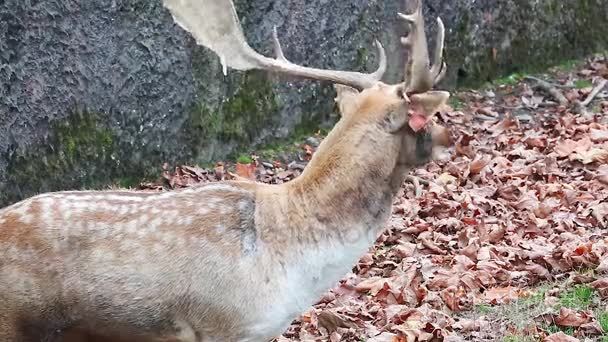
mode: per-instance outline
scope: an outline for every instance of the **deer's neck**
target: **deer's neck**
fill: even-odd
[[[323,236],[336,238],[342,240],[345,235],[365,232],[375,237],[390,215],[393,198],[405,176],[406,168],[398,166],[397,159],[400,148],[400,139],[380,132],[357,131],[351,127],[351,135],[341,135],[341,129],[336,129],[326,138],[302,175],[291,183],[289,195],[302,204],[299,209],[309,222],[309,228]]]

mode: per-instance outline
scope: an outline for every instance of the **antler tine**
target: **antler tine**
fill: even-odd
[[[374,41],[378,51],[379,61],[379,66],[375,72],[368,74],[346,71],[338,71],[321,69],[306,67],[288,61],[284,55],[278,36],[276,25],[273,29],[274,50],[276,58],[274,59],[265,57],[256,53],[255,57],[260,61],[262,68],[269,71],[282,73],[307,78],[321,80],[326,80],[360,89],[370,88],[381,80],[387,68],[387,58],[385,50],[381,43],[377,40]]]
[[[446,62],[445,64],[443,56],[445,40],[445,27],[442,20],[438,16],[437,21],[437,33],[436,44],[434,54],[433,63],[430,71],[435,85],[441,81],[445,75],[447,70]]]
[[[407,93],[414,92],[423,92],[432,88],[432,83],[431,76],[429,72],[429,65],[428,51],[424,26],[424,20],[422,12],[421,0],[416,0],[416,8],[412,14],[397,13],[401,18],[410,24],[410,31],[407,37],[402,37],[402,43],[409,48],[409,52],[405,67],[405,88]]]
[[[239,70],[259,69],[312,79],[330,81],[360,89],[370,88],[379,82],[386,70],[387,64],[386,54],[381,44],[376,41],[380,60],[378,68],[375,72],[369,74],[356,72],[319,69],[306,67],[289,62],[285,57],[280,44],[276,28],[273,31],[274,47],[276,58],[268,58],[258,53],[250,47],[246,40],[232,0],[162,0],[165,7],[169,9],[176,23],[193,35],[198,44],[205,46],[213,51],[219,56],[224,68],[229,67]]]
[[[273,33],[274,47],[276,59],[284,62],[288,62],[284,55],[280,42],[278,38],[277,28],[275,25],[273,28]]]
[[[443,62],[443,52],[445,29],[442,21],[438,17],[438,33],[432,68],[429,69],[429,56],[421,0],[416,0],[416,10],[411,14],[398,13],[399,17],[403,19],[410,24],[410,32],[407,37],[402,37],[401,42],[409,48],[409,52],[405,67],[405,88],[407,93],[415,92],[416,93],[424,92],[429,90],[444,77],[446,70],[445,64]]]

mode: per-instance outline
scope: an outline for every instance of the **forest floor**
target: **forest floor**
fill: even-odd
[[[278,341],[358,341],[381,342],[442,341],[608,341],[608,85],[608,60],[597,55],[583,62],[556,67],[534,77],[516,75],[497,81],[481,90],[461,91],[454,94],[449,106],[437,114],[437,120],[452,130],[455,143],[444,158],[412,172],[421,181],[419,187],[406,183],[394,204],[393,214],[385,233],[344,279],[312,308],[301,316]],[[312,155],[323,136],[315,136],[289,148],[293,153],[281,160],[264,159],[264,153],[252,154],[231,165],[219,163],[213,170],[187,166],[165,171],[161,180],[153,184],[142,184],[144,188],[176,188],[238,176],[269,183],[281,183],[297,177]]]

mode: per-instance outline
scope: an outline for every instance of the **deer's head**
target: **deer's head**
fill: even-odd
[[[334,83],[338,94],[336,98],[342,117],[341,121],[352,123],[374,123],[390,134],[401,137],[402,145],[397,164],[418,165],[430,159],[432,148],[437,145],[446,145],[447,131],[442,127],[431,122],[431,118],[448,99],[450,94],[444,91],[435,91],[431,89],[445,76],[446,67],[443,61],[444,29],[442,21],[438,18],[438,36],[432,66],[430,64],[421,5],[420,0],[415,0],[417,6],[412,14],[397,14],[410,26],[409,35],[400,40],[410,51],[405,66],[404,82],[392,85],[383,83],[381,79],[386,70],[387,61],[384,49],[380,42],[376,41],[380,61],[377,70],[370,74],[346,71],[326,70],[301,66],[287,60],[279,43],[276,26],[273,31],[275,58],[268,58],[254,51],[246,41],[239,21],[232,0],[162,0],[178,24],[191,33],[198,43],[214,51],[220,58],[225,74],[228,67],[240,70],[258,69],[316,80],[330,81]]]

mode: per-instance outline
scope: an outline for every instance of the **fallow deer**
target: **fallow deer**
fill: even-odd
[[[41,194],[0,210],[0,341],[59,341],[75,334],[98,336],[96,340],[205,341],[266,341],[282,333],[294,319],[341,279],[373,244],[388,220],[393,199],[409,171],[429,161],[439,126],[428,125],[432,116],[449,98],[448,92],[431,90],[446,72],[442,57],[444,28],[438,19],[439,32],[432,66],[430,66],[420,0],[413,15],[399,14],[410,27],[410,34],[403,41],[410,49],[404,83],[389,85],[380,81],[386,68],[386,55],[379,41],[379,68],[370,74],[309,68],[287,61],[274,29],[275,59],[256,53],[246,42],[232,0],[163,0],[177,23],[220,57],[224,67],[241,70],[258,69],[337,84],[337,100],[342,116],[299,177],[280,186],[241,181],[228,181],[161,193],[125,191],[76,191]]]

